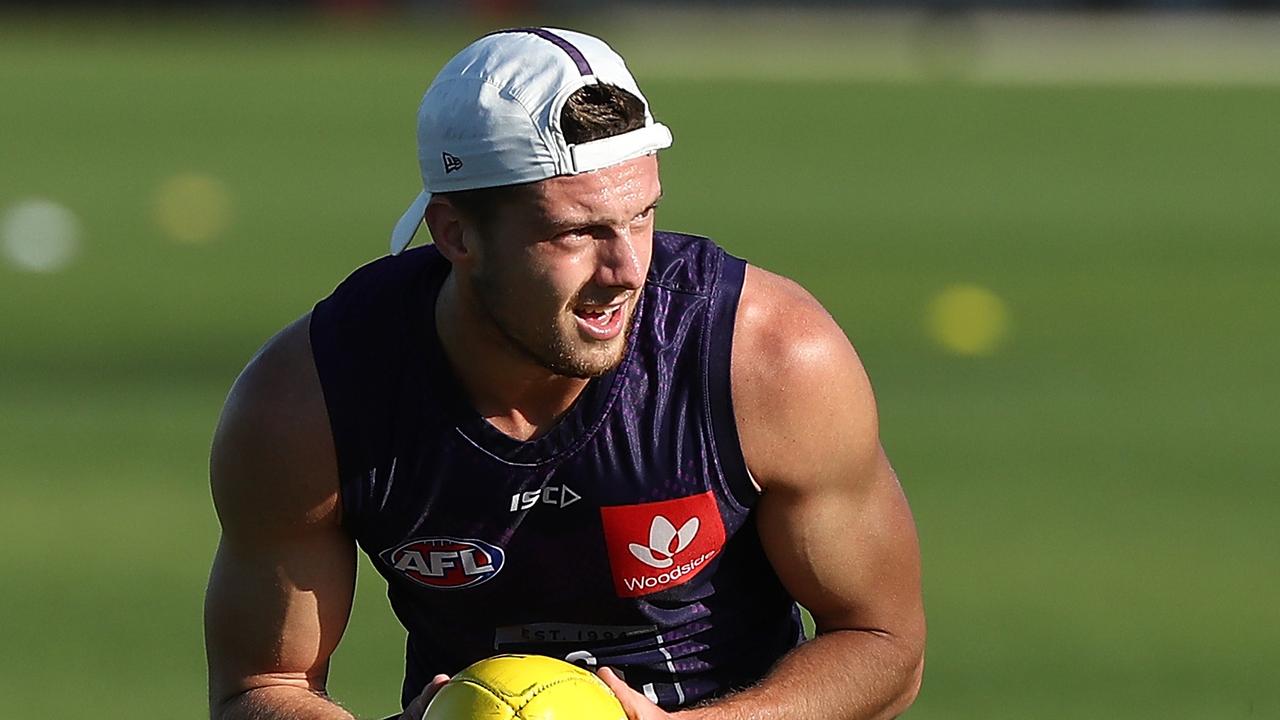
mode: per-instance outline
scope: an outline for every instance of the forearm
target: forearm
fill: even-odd
[[[825,633],[793,650],[757,685],[702,707],[675,713],[680,720],[869,720],[895,717],[910,706],[918,693],[923,667],[922,649],[895,638],[870,632],[846,630]]]
[[[213,708],[212,720],[354,720],[354,716],[329,699],[312,691],[297,687],[278,686],[259,688],[240,694]]]

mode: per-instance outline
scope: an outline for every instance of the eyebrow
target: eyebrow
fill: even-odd
[[[546,221],[546,227],[550,230],[557,233],[578,228],[590,227],[603,225],[606,226],[610,224],[601,218],[595,217],[578,217],[556,222]],[[661,191],[656,199],[637,214],[641,214],[655,208],[662,200],[664,195]]]

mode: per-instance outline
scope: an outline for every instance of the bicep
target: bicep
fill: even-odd
[[[746,462],[763,487],[757,514],[758,530],[773,567],[793,597],[812,612],[820,630],[866,629],[923,638],[919,549],[913,520],[905,497],[880,444],[875,398],[860,360],[841,329],[816,300],[794,282],[750,267],[738,316],[732,364],[734,403]]]
[[[758,513],[758,529],[771,564],[793,597],[812,612],[820,632],[838,629],[858,629],[912,636],[923,631],[920,595],[920,560],[915,528],[907,502],[884,454],[879,452],[869,466],[855,470],[860,476],[828,481],[813,478],[794,484],[775,483],[761,498]]]
[[[355,580],[355,553],[348,539],[331,533],[322,536],[261,543],[244,543],[223,535],[214,561],[205,602],[205,631],[210,670],[210,689],[223,698],[269,684],[290,684],[316,691],[323,690],[328,662],[347,623]]]
[[[246,691],[271,685],[290,685],[314,691],[323,690],[330,656],[336,647],[348,620],[353,595],[355,568],[353,544],[339,532],[325,532],[263,541],[224,534],[215,557],[206,598],[205,619],[211,690],[215,703]]]
[[[269,686],[290,686],[322,692],[329,658],[344,631],[354,595],[355,545],[341,524],[335,451],[304,324],[299,322],[276,337],[240,376],[228,399],[215,436],[210,465],[212,492],[222,532],[206,596],[205,619],[211,700],[215,705],[246,691]]]

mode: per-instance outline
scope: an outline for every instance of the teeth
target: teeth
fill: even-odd
[[[611,325],[616,312],[619,312],[621,306],[609,306],[602,308],[581,308],[575,311],[575,312],[581,319],[602,331]]]
[[[619,309],[619,306],[608,306],[610,307],[600,308],[582,309],[577,312],[585,317],[597,318],[596,317],[608,319]]]

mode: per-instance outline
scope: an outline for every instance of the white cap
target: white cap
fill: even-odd
[[[397,255],[408,246],[420,225],[432,193],[512,185],[597,170],[664,149],[673,144],[669,128],[653,121],[648,104],[621,57],[600,39],[577,32],[545,28],[524,28],[493,33],[470,44],[445,65],[426,91],[418,113],[417,135],[423,190],[395,226],[391,236],[390,252]],[[631,93],[645,104],[645,126],[626,133],[574,145],[567,143],[560,126],[561,111],[568,97],[581,87],[599,83],[613,84]]]

